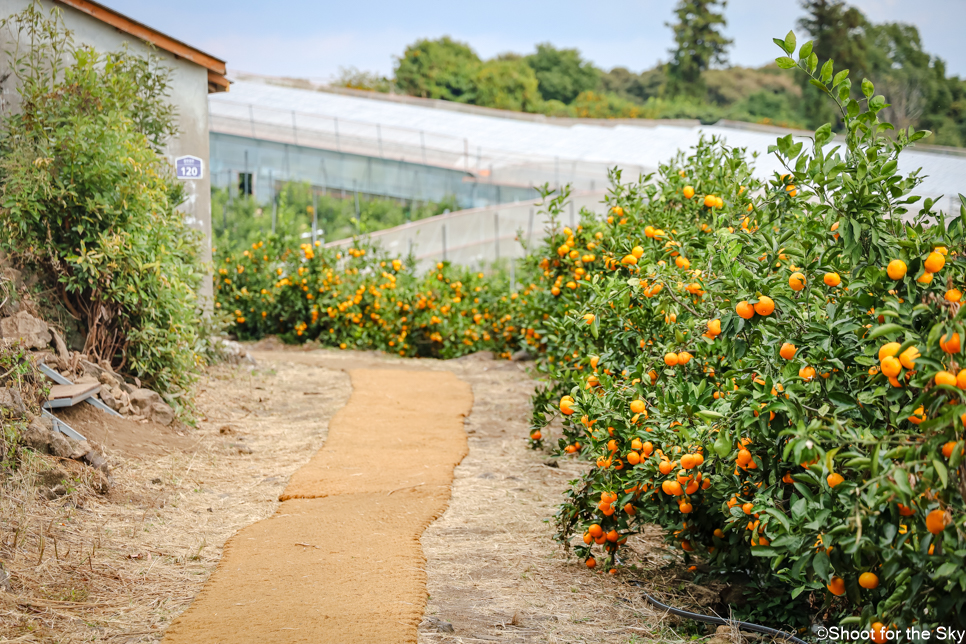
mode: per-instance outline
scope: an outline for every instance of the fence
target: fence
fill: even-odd
[[[538,200],[458,211],[417,221],[367,235],[372,240],[391,253],[403,256],[413,255],[420,271],[427,270],[435,263],[442,260],[481,269],[499,261],[516,259],[525,256],[524,246],[539,242],[549,221]],[[584,208],[599,215],[604,213],[604,191],[573,193],[560,219],[560,225],[576,226],[580,219],[580,210]],[[355,242],[351,238],[325,244],[332,248],[349,247]]]
[[[330,116],[223,101],[209,101],[209,129],[214,133],[362,156],[456,170],[470,174],[480,183],[491,183],[509,186],[530,187],[547,183],[554,187],[570,184],[575,190],[588,191],[603,189],[606,185],[609,164],[530,154],[525,155],[476,144],[465,138],[449,136],[418,129],[384,125]],[[643,166],[621,164],[628,176],[654,170]]]

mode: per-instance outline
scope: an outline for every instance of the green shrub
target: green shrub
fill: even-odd
[[[589,562],[619,563],[623,539],[651,522],[665,527],[667,541],[688,560],[702,559],[714,574],[748,574],[751,603],[736,614],[769,624],[805,627],[813,620],[865,629],[880,623],[899,630],[966,625],[966,464],[966,371],[961,342],[966,333],[960,301],[966,280],[966,197],[958,217],[950,220],[910,194],[922,179],[897,172],[902,149],[929,133],[893,130],[878,118],[886,103],[867,79],[858,84],[861,100],[852,99],[847,71],[836,74],[830,61],[821,67],[808,42],[794,59],[795,37],[788,34],[778,66],[801,68],[840,112],[848,134],[845,145],[834,144],[830,125],[820,127],[808,149],[789,135],[772,147],[785,170],[762,183],[753,178],[744,152],[705,139],[689,156],[662,167],[655,181],[613,185],[607,223],[585,218],[578,229],[553,230],[537,266],[546,271],[531,314],[549,356],[542,363],[558,386],[537,396],[531,440],[544,445],[545,420],[559,411],[566,421],[559,451],[584,455],[596,463],[569,493],[558,517],[561,539]],[[558,288],[569,279],[577,288]]]
[[[159,149],[175,131],[172,108],[165,101],[170,71],[153,60],[140,58],[127,51],[104,54],[87,47],[75,47],[56,17],[46,18],[35,5],[2,23],[30,47],[26,52],[14,52],[9,62],[18,82],[20,108],[5,119],[0,150],[0,201],[3,235],[0,248],[45,279],[86,332],[85,352],[139,378],[169,395],[182,391],[191,383],[198,368],[198,304],[196,293],[204,272],[198,260],[200,235],[187,227],[176,209],[184,194]]]

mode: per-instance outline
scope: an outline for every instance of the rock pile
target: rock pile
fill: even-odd
[[[159,394],[141,386],[137,379],[133,385],[125,381],[123,377],[114,373],[108,363],[96,364],[90,361],[89,356],[68,350],[62,338],[43,321],[22,310],[15,314],[0,320],[0,341],[7,345],[19,342],[23,346],[38,352],[36,358],[42,361],[75,384],[98,383],[102,386],[97,396],[110,408],[136,421],[151,420],[166,426],[171,424],[176,417],[172,408],[164,402]],[[54,352],[50,351],[50,343],[54,343]],[[236,351],[245,351],[239,347]]]

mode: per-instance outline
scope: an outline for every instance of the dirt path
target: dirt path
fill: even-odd
[[[348,404],[332,419],[325,446],[291,478],[275,516],[243,529],[228,542],[220,566],[189,610],[168,630],[165,640],[173,644],[221,642],[295,642],[330,643],[415,642],[426,599],[424,561],[419,538],[426,526],[446,508],[455,465],[467,454],[463,420],[470,410],[473,398],[468,386],[449,372],[382,370],[350,370],[353,390]]]

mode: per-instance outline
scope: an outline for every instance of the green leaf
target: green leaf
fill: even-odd
[[[941,481],[944,488],[948,486],[948,474],[947,470],[945,466],[942,462],[937,459],[932,459],[932,463]]]
[[[900,333],[904,333],[905,328],[897,324],[890,323],[881,325],[873,329],[866,337],[867,340],[873,340],[887,334]]]
[[[783,50],[790,55],[795,51],[796,43],[796,38],[794,32],[790,30],[786,36],[783,45]]]
[[[832,81],[832,86],[837,87],[848,78],[849,70],[845,69],[840,71],[836,73]],[[829,62],[832,63],[831,59]]]
[[[862,80],[861,87],[863,94],[866,98],[870,98],[874,92],[874,86],[872,82],[866,78]]]
[[[832,61],[830,58],[822,67],[820,75],[820,78],[823,84],[828,84],[832,78],[833,68]]]
[[[790,69],[796,67],[797,63],[792,58],[788,57],[780,57],[775,60],[778,67],[782,69]]]
[[[812,51],[813,45],[813,41],[810,40],[801,46],[799,53],[799,59],[803,60],[808,58]]]

